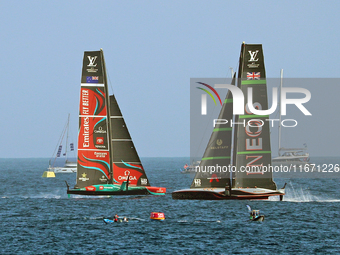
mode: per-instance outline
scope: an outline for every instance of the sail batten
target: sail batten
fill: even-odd
[[[213,132],[227,131],[232,131],[232,128],[217,128],[213,129]]]
[[[105,84],[103,83],[91,83],[93,84],[85,83],[81,83],[81,87],[105,87]]]
[[[89,149],[81,148],[77,150],[83,151],[81,150],[86,151],[97,151],[97,149]],[[110,151],[108,150],[104,150],[106,149],[102,150],[100,151]]]
[[[132,161],[130,162],[126,162],[124,163],[135,164],[141,164],[141,161],[137,161],[133,162]],[[122,161],[115,161],[112,163],[122,163]]]
[[[221,159],[229,159],[232,157],[228,156],[224,156],[226,157],[223,156],[221,157],[210,157],[200,159],[202,160],[206,160]]]
[[[98,118],[98,117],[105,118],[108,116],[104,115],[79,115],[79,117],[85,117]]]
[[[239,155],[244,154],[267,154],[272,152],[270,151],[238,151],[237,154],[241,154]]]
[[[240,115],[239,117],[240,119],[253,118],[251,119],[258,118],[269,118],[269,115],[257,115],[251,114],[253,115]]]
[[[264,80],[243,80],[241,81],[241,85],[251,85],[249,84],[254,85],[262,85],[266,84],[266,80],[262,79]]]

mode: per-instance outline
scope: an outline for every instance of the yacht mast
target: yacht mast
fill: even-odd
[[[279,136],[278,147],[278,155],[280,156],[281,140],[281,95],[282,91],[283,75],[283,69],[281,69],[280,77],[281,75],[280,84],[280,96],[279,103],[280,101],[279,108],[279,134],[278,138]]]
[[[68,114],[67,129],[66,143],[65,148],[65,163],[67,160],[67,149],[68,145],[69,131],[69,124],[70,114]]]

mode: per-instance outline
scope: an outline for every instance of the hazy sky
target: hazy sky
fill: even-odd
[[[263,44],[267,77],[279,78],[280,68],[284,69],[285,77],[339,77],[340,53],[339,13],[340,1],[140,1],[12,1],[0,1],[0,26],[2,34],[0,38],[1,74],[1,87],[0,106],[1,112],[0,157],[51,157],[68,114],[71,113],[71,130],[75,141],[77,135],[80,82],[83,52],[103,48],[110,82],[109,87],[114,92],[140,156],[189,156],[190,130],[190,78],[204,77],[209,78],[230,77],[229,67],[237,68],[241,42]],[[339,155],[338,118],[338,86],[329,93],[313,88],[311,100],[318,100],[311,121],[316,125],[305,128],[310,137],[306,137],[311,155]],[[318,110],[318,103],[331,111],[327,114]]]

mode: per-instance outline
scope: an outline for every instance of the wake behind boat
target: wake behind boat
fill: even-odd
[[[172,193],[172,199],[196,199],[219,200],[267,199],[271,196],[279,196],[281,201],[285,192],[285,186],[281,189],[277,189],[276,183],[273,180],[273,175],[271,171],[264,171],[263,169],[258,171],[241,171],[242,167],[261,166],[266,166],[271,165],[270,131],[268,119],[268,116],[256,115],[247,110],[245,115],[236,115],[233,119],[233,95],[229,89],[219,115],[217,119],[230,120],[234,120],[234,124],[244,121],[248,123],[244,125],[234,125],[230,127],[224,124],[216,124],[209,141],[198,169],[202,169],[216,166],[227,167],[233,164],[236,171],[232,172],[228,171],[222,172],[197,171],[192,183],[190,189],[179,190]],[[253,100],[254,104],[257,109],[268,109],[267,89],[262,45],[258,44],[251,45],[243,43],[241,49],[237,86],[241,89],[245,98],[247,98],[249,86],[253,91]],[[236,84],[236,75],[233,76],[232,86]],[[248,100],[245,100],[244,109],[248,109],[246,104]]]
[[[72,190],[67,183],[67,194],[94,195],[164,195],[167,188],[150,186],[149,182],[126,125],[117,102],[114,95],[108,96],[108,89],[104,57],[102,49],[101,51],[85,52],[84,54],[81,84],[79,119],[78,152],[76,185]]]

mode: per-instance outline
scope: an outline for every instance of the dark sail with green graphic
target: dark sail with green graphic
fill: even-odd
[[[233,163],[236,167],[235,180],[234,187],[239,188],[243,188],[247,187],[251,188],[258,187],[276,190],[276,185],[272,178],[272,172],[263,170],[262,165],[267,167],[271,165],[271,156],[270,133],[269,121],[265,121],[270,117],[267,115],[256,115],[251,112],[247,103],[248,93],[248,89],[252,87],[252,99],[253,105],[256,110],[268,110],[268,104],[266,78],[262,45],[258,44],[242,44],[238,77],[238,87],[242,90],[245,100],[245,115],[238,115],[238,123],[244,123],[237,125],[237,138],[235,141],[235,162]]]
[[[165,195],[166,188],[149,186],[150,184],[135,148],[116,100],[114,96],[109,96],[105,64],[103,50],[84,52],[80,94],[79,121],[78,144],[77,175],[76,184],[72,190],[67,183],[67,194],[92,195]]]
[[[224,188],[228,185],[230,185],[230,174],[228,168],[231,162],[232,128],[224,124],[217,123],[214,128],[207,146],[202,159],[199,166],[195,168],[196,173],[195,177],[191,185],[191,188],[195,188],[199,187],[204,188],[216,187],[220,187]],[[223,119],[228,120],[232,119],[233,113],[233,104],[232,93],[228,91],[220,112],[218,119]],[[232,84],[235,84],[235,76],[232,82]]]

